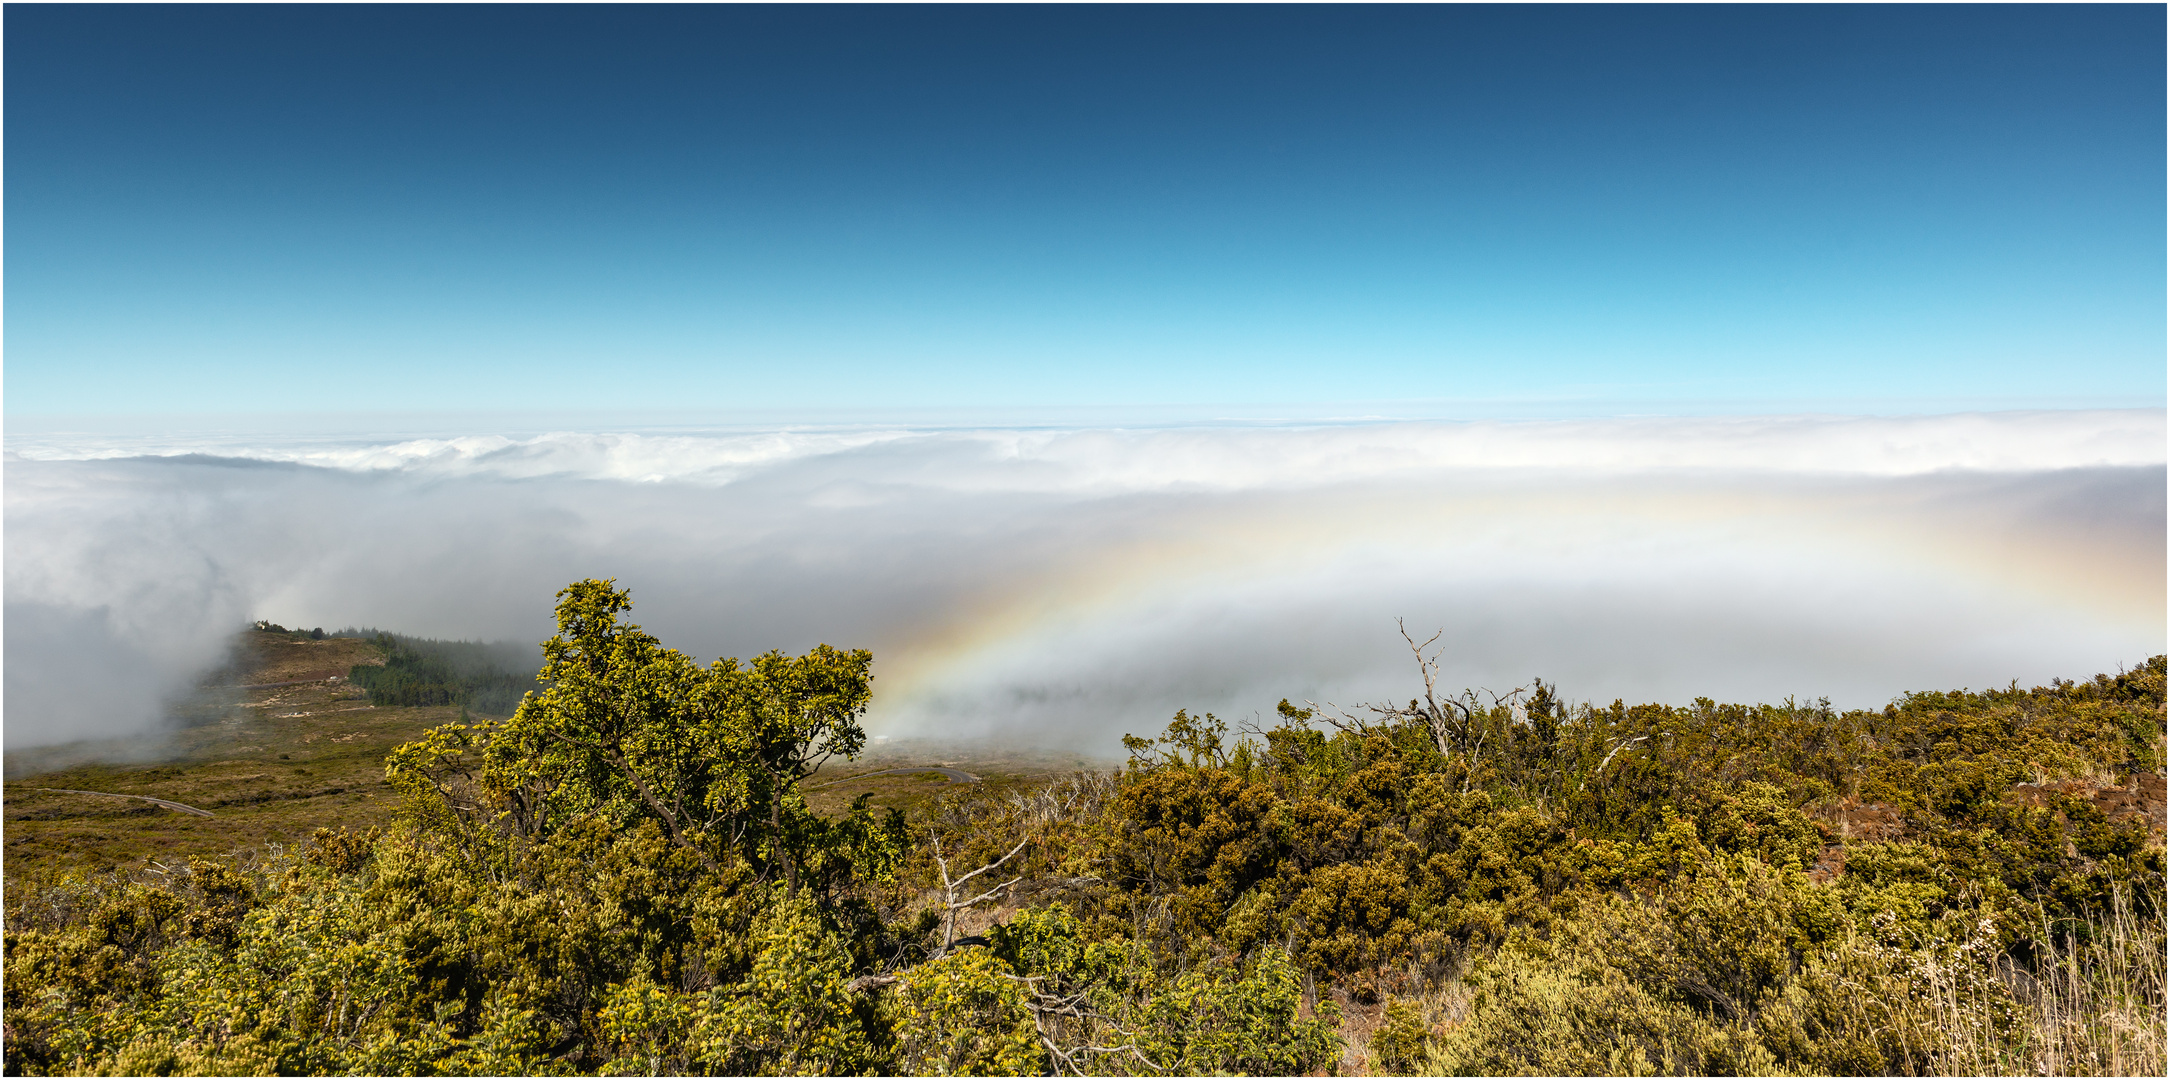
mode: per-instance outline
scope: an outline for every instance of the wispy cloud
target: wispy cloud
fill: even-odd
[[[1268,711],[1280,697],[1388,698],[1408,693],[1413,674],[1393,622],[1444,629],[1450,678],[1500,689],[1542,674],[1576,696],[1668,700],[1829,695],[1847,705],[1876,704],[1905,689],[2082,674],[2163,650],[2164,418],[2159,410],[1950,416],[1078,430],[846,430],[349,440],[11,438],[6,468],[7,740],[12,747],[146,729],[245,618],[394,627],[421,634],[538,640],[547,634],[550,593],[574,577],[613,576],[634,589],[639,621],[702,659],[829,642],[876,650],[876,727],[896,732],[999,734],[1106,751],[1120,731],[1156,728],[1175,707]]]

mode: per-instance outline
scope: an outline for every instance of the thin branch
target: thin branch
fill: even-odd
[[[959,887],[974,877],[999,867],[1023,850],[1031,841],[1030,837],[1022,840],[1004,856],[956,879],[950,877],[946,860],[942,854],[940,837],[930,828],[930,835],[933,840],[933,850],[944,884],[946,917],[941,955],[947,955],[954,945],[957,912],[981,902],[1013,885],[1022,878],[1015,878],[968,901],[960,903],[956,900]]]
[[[1620,750],[1651,738],[1651,735],[1644,735],[1622,740],[1613,746],[1597,768],[1592,774],[1593,777],[1600,775],[1612,759]],[[1659,732],[1660,735],[1670,735],[1670,732]]]
[[[606,748],[604,752],[613,765],[632,782],[638,793],[651,809],[661,817],[673,841],[695,855],[710,871],[721,874],[721,867],[703,850],[684,837],[674,817],[651,792],[646,784],[615,748]]]
[[[1031,837],[1021,841],[1006,854],[998,859],[966,874],[952,882],[947,881],[945,868],[945,883],[952,886],[962,886],[965,882],[978,875],[1000,867],[1031,843]]]
[[[1022,880],[1021,876],[998,885],[974,898],[960,903],[953,903],[949,906],[955,909],[965,909],[991,898]]]

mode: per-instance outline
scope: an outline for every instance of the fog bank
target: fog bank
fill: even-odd
[[[1877,706],[1901,691],[2082,676],[2164,650],[2164,415],[2144,410],[1874,419],[1775,418],[1087,430],[829,430],[458,435],[393,441],[208,437],[10,439],[6,468],[6,740],[9,748],[154,730],[168,698],[219,658],[227,634],[252,617],[305,626],[371,625],[429,637],[541,640],[555,589],[580,576],[614,577],[634,590],[636,621],[702,660],[828,642],[876,652],[875,731],[940,739],[985,735],[1108,752],[1121,732],[1156,730],[1178,706],[1244,716],[1286,697],[1349,701],[1407,696],[1416,680],[1393,620],[1444,633],[1449,678],[1499,690],[1541,675],[1575,698],[1675,701],[1830,696],[1838,705]]]

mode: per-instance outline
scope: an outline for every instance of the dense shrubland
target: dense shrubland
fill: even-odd
[[[507,721],[449,725],[394,753],[386,768],[407,799],[402,824],[378,835],[325,831],[302,850],[152,869],[125,879],[28,881],[8,896],[6,1031],[8,1071],[160,1073],[1299,1073],[1338,1069],[1472,1073],[2163,1072],[2163,857],[2160,822],[2165,665],[2031,690],[1911,695],[1877,713],[1815,705],[1570,706],[1543,684],[1503,699],[1441,696],[1354,712],[1282,705],[1275,724],[1238,729],[1182,712],[1155,738],[1127,738],[1128,765],[1000,799],[953,795],[924,821],[860,804],[836,819],[809,812],[799,785],[822,761],[859,752],[872,658],[831,648],[699,666],[621,620],[627,598],[602,581],[566,589],[537,692]]]

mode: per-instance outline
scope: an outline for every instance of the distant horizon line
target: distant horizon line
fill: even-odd
[[[639,407],[468,409],[239,410],[218,412],[0,413],[0,426],[9,434],[124,434],[189,431],[283,432],[307,429],[318,435],[441,432],[452,426],[502,433],[514,430],[649,430],[859,427],[867,426],[1023,428],[1089,426],[1185,427],[1367,424],[1393,422],[1456,422],[1749,417],[1893,417],[2041,411],[2170,410],[2170,397],[2142,402],[2127,397],[2015,397],[1621,398],[1451,398],[1303,403],[1219,403],[829,407]]]

